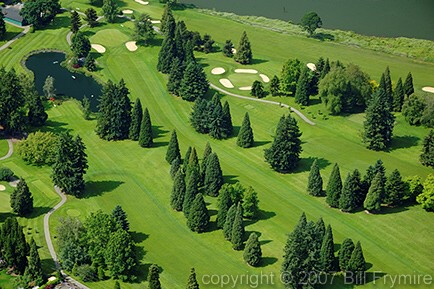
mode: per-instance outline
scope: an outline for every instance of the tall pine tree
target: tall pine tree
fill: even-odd
[[[430,130],[429,134],[424,138],[422,152],[420,156],[420,162],[425,166],[434,168],[434,130]]]
[[[172,191],[170,198],[170,203],[172,208],[177,211],[182,211],[182,208],[186,191],[185,176],[184,172],[182,170],[178,170],[178,171],[175,176]]]
[[[340,248],[339,253],[339,264],[340,270],[344,272],[348,269],[348,265],[351,258],[352,252],[354,251],[354,247],[355,247],[353,242],[350,238],[346,238],[343,242]]]
[[[187,225],[192,231],[200,233],[205,231],[209,223],[210,217],[202,194],[198,193],[195,197],[195,198],[189,210],[187,221]]]
[[[334,245],[332,229],[330,225],[328,225],[326,231],[321,248],[320,254],[320,258],[321,266],[322,271],[327,273],[332,272],[335,270],[335,264]]]
[[[227,213],[225,222],[223,226],[223,233],[226,240],[231,240],[232,236],[232,230],[236,214],[237,214],[237,204],[233,203],[235,204],[232,204]]]
[[[357,198],[360,191],[360,185],[357,181],[354,174],[351,174],[349,172],[343,186],[341,195],[339,201],[339,209],[340,209],[345,212],[351,212],[355,210],[358,206],[358,202]]]
[[[253,232],[254,233],[251,233],[246,243],[246,244],[243,255],[244,261],[251,266],[255,267],[259,265],[261,261],[262,253],[260,243],[257,234]]]
[[[230,137],[232,135],[233,129],[232,118],[231,116],[229,103],[226,100],[223,105],[222,114],[222,119],[223,133],[223,137],[226,138]]]
[[[143,115],[143,111],[140,99],[138,98],[137,98],[134,105],[132,113],[131,122],[129,132],[129,138],[132,140],[137,141],[139,138],[140,131],[140,127],[142,120]]]
[[[112,216],[114,220],[118,223],[121,228],[126,231],[129,231],[129,223],[127,219],[127,215],[120,205],[117,205],[112,212]]]
[[[226,184],[224,184],[219,192],[219,194],[217,202],[217,210],[218,208],[216,221],[218,229],[219,228],[223,228],[223,227],[225,223],[228,212],[233,203],[231,197],[231,189],[230,185]]]
[[[326,201],[328,205],[332,207],[337,208],[339,207],[339,201],[342,189],[342,182],[340,174],[339,165],[336,163],[334,166],[327,185],[326,192]]]
[[[26,267],[25,274],[24,274],[33,284],[37,285],[41,285],[44,280],[43,275],[42,267],[40,258],[35,240],[31,237],[30,246],[30,253],[29,257],[28,266]]]
[[[232,226],[231,239],[233,249],[238,250],[239,250],[243,249],[244,243],[244,235],[245,233],[243,219],[243,211],[241,203],[238,203],[236,212]]]
[[[323,181],[320,172],[318,164],[317,159],[315,159],[311,167],[310,172],[308,179],[308,183],[307,190],[310,195],[317,196],[323,196]]]
[[[139,140],[139,145],[142,147],[148,148],[152,147],[153,143],[153,138],[152,125],[149,112],[147,108],[145,108],[143,115],[142,121],[140,127],[140,132],[138,142]]]
[[[237,145],[243,148],[248,148],[253,146],[254,144],[254,139],[253,132],[251,126],[248,112],[246,112],[237,138]]]
[[[400,112],[401,111],[404,100],[405,94],[401,78],[399,78],[395,88],[395,90],[393,94],[393,111],[398,112]]]
[[[370,212],[376,212],[380,210],[381,209],[382,197],[384,194],[384,184],[381,178],[381,174],[380,172],[375,175],[375,176],[372,182],[365,200],[364,203],[364,208]]]
[[[402,203],[405,195],[406,189],[406,185],[402,178],[401,174],[400,174],[399,170],[395,169],[387,179],[386,184],[385,182],[384,198],[383,202],[388,205],[391,206],[396,206]]]
[[[179,88],[179,93],[181,97],[185,100],[190,101],[194,101],[198,98],[202,98],[208,90],[209,86],[207,79],[202,67],[199,63],[191,62],[187,65],[185,70],[184,75]]]
[[[280,81],[277,75],[274,75],[272,79],[271,78],[270,87],[270,92],[272,96],[279,96],[280,92]]]
[[[366,264],[362,249],[360,242],[357,242],[357,243],[351,255],[350,261],[348,263],[347,272],[351,274],[351,280],[352,280],[356,281],[353,283],[358,284],[362,284],[365,282],[365,278]]]
[[[247,35],[246,31],[244,31],[241,37],[239,45],[237,50],[234,56],[234,60],[242,64],[250,64],[252,61],[253,56],[252,55],[251,45]]]
[[[148,276],[148,280],[147,278],[148,284],[148,289],[161,289],[161,284],[159,278],[160,271],[157,265],[156,264],[152,264],[149,269]]]
[[[295,102],[301,105],[305,106],[309,105],[309,87],[310,83],[309,78],[309,69],[308,67],[304,67],[301,71],[301,73],[298,79],[296,87],[295,100]]]
[[[412,93],[413,95],[414,91],[413,80],[412,75],[410,71],[407,76],[405,81],[404,86],[403,88],[406,95],[408,98]]]
[[[13,212],[17,214],[19,216],[24,216],[30,214],[33,210],[33,198],[31,193],[25,180],[21,178],[16,188],[13,191],[10,198],[10,201]]]
[[[182,208],[185,216],[188,218],[190,210],[191,207],[194,201],[196,196],[199,192],[199,188],[200,176],[198,170],[195,169],[190,172],[190,174],[186,174],[186,190]]]
[[[166,160],[168,163],[172,163],[176,158],[179,158],[180,160],[181,156],[177,136],[176,130],[173,130],[166,154]]]
[[[218,193],[220,189],[224,182],[223,177],[223,176],[218,157],[216,153],[213,153],[208,157],[207,161],[207,165],[205,173],[204,183],[205,191],[208,195],[213,196],[218,196]]]
[[[192,268],[191,269],[187,284],[186,289],[199,289],[199,285],[197,281],[196,276],[195,270],[196,269]]]

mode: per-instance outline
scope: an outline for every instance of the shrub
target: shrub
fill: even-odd
[[[13,179],[14,174],[12,170],[6,167],[0,167],[0,181],[11,181],[12,177]]]

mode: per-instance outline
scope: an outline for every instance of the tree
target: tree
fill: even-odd
[[[252,188],[254,187],[249,187],[245,192],[243,198],[242,206],[243,210],[243,216],[247,218],[253,219],[256,218],[259,212],[259,200],[256,191]]]
[[[116,19],[116,15],[118,14],[118,6],[116,1],[114,0],[103,0],[103,2],[102,11],[105,18],[109,23],[114,23]]]
[[[190,158],[191,152],[192,152],[192,148],[193,147],[189,146],[184,157],[183,162],[184,171],[188,170],[187,169]]]
[[[208,102],[207,100],[201,98],[197,98],[193,106],[190,118],[190,123],[191,121],[192,126],[197,132],[202,133],[208,133],[209,131],[209,114],[210,114]]]
[[[17,144],[17,152],[25,162],[36,165],[40,166],[46,164],[50,165],[54,162],[56,153],[56,149],[58,141],[58,136],[50,132],[45,132],[37,131],[34,133],[30,133],[26,139]]]
[[[405,81],[404,86],[403,88],[406,95],[408,98],[412,93],[413,95],[414,91],[413,80],[412,75],[410,71],[407,76]]]
[[[76,57],[78,58],[87,57],[91,49],[91,45],[89,40],[87,36],[81,32],[79,31],[72,36],[71,49]],[[107,0],[110,1],[112,0]]]
[[[250,64],[252,61],[253,56],[252,55],[251,45],[247,35],[246,31],[244,31],[241,37],[239,45],[237,50],[234,56],[234,60],[239,63],[242,64]]]
[[[171,164],[170,170],[170,174],[172,178],[173,179],[174,179],[176,174],[180,168],[182,171],[181,164],[181,160],[182,159],[178,158],[174,160],[173,160]]]
[[[323,182],[322,177],[321,177],[317,159],[315,159],[310,169],[310,173],[308,179],[308,183],[307,190],[310,195],[317,196],[323,196],[323,188],[322,190]]]
[[[404,101],[405,94],[401,78],[399,78],[395,88],[395,90],[393,94],[393,111],[398,112],[400,112],[402,108]]]
[[[176,130],[173,130],[166,154],[166,160],[168,163],[172,163],[176,158],[179,158],[180,159],[181,157],[178,140],[177,137]]]
[[[17,214],[19,216],[24,216],[30,214],[33,210],[33,198],[31,193],[25,180],[21,178],[17,186],[12,193],[10,199],[11,206],[13,210],[13,212]]]
[[[81,19],[79,14],[75,10],[71,12],[71,26],[70,30],[74,33],[78,32],[81,26]]]
[[[83,264],[89,262],[90,258],[88,254],[88,250],[85,238],[85,229],[83,225],[78,218],[66,217],[68,218],[60,218],[60,225],[56,228],[58,247],[59,245],[59,257],[62,267],[71,272],[75,264]]]
[[[280,81],[277,75],[274,75],[272,79],[271,78],[270,87],[270,92],[272,96],[279,96],[280,92]]]
[[[339,253],[339,266],[341,271],[345,272],[348,268],[349,262],[351,258],[352,252],[353,252],[355,247],[353,242],[350,238],[346,238],[343,242],[340,248]]]
[[[4,17],[3,13],[0,13],[0,40],[2,40],[6,34],[6,27],[4,19]]]
[[[185,69],[185,64],[177,57],[175,57],[172,63],[170,71],[169,78],[167,84],[167,90],[175,95],[180,95],[180,88],[184,73]]]
[[[339,201],[342,189],[342,182],[340,174],[339,165],[336,163],[334,166],[327,185],[326,192],[326,201],[328,205],[335,208],[339,207]]]
[[[201,164],[200,169],[200,173],[202,182],[204,181],[207,168],[208,159],[212,152],[212,150],[211,146],[209,142],[207,142],[204,150]]]
[[[184,199],[186,191],[185,176],[184,172],[182,170],[178,170],[178,171],[175,176],[172,191],[170,198],[170,203],[172,208],[177,211],[182,211]]]
[[[213,45],[215,42],[216,41],[212,40],[210,35],[206,34],[205,34],[203,39],[204,43],[203,48],[203,52],[207,54],[213,51]]]
[[[334,243],[333,238],[332,229],[330,225],[328,225],[326,231],[322,244],[320,253],[320,257],[321,267],[322,271],[327,273],[332,272],[334,271],[335,267]]]
[[[148,280],[147,280],[149,284],[148,287],[148,289],[161,289],[161,284],[159,280],[159,275],[160,271],[157,265],[156,264],[152,264],[149,269],[148,276]]]
[[[301,21],[300,26],[309,33],[310,36],[312,36],[317,28],[321,28],[322,26],[322,21],[321,19],[316,12],[309,12],[302,17]]]
[[[392,140],[392,135],[394,124],[395,118],[393,114],[391,113],[391,109],[389,105],[384,103],[384,91],[380,89],[374,93],[370,103],[366,111],[366,119],[364,123],[364,129],[363,140],[366,144],[368,149],[375,150],[385,150],[390,144]]]
[[[196,149],[193,147],[189,155],[188,161],[184,166],[184,167],[186,174],[187,180],[190,176],[190,175],[194,173],[198,179],[198,185],[201,179],[200,176],[200,167]]]
[[[289,59],[283,66],[282,68],[280,80],[280,91],[285,94],[290,95],[295,95],[297,82],[299,78],[301,72],[302,64],[298,59]]]
[[[382,75],[382,77],[380,81],[380,89],[381,87],[384,91],[384,101],[385,99],[391,108],[393,107],[393,96],[392,85],[389,67],[387,66],[385,71]]]
[[[28,120],[30,125],[37,127],[43,126],[48,118],[48,114],[45,111],[44,104],[43,106],[42,98],[36,93],[30,96],[32,97],[28,100]]]
[[[175,31],[175,21],[170,5],[165,5],[164,8],[163,14],[161,20],[161,32],[165,35],[169,34],[173,36]]]
[[[282,116],[277,127],[276,132],[272,146],[265,150],[265,159],[271,166],[275,170],[282,173],[288,172],[294,169],[298,165],[299,155],[302,151],[300,138],[301,134],[296,121],[291,115],[286,116],[288,117]]]
[[[131,280],[136,263],[137,265],[136,257],[134,249],[134,242],[128,232],[124,230],[118,230],[111,235],[109,240],[107,244],[105,255],[105,261],[108,270],[111,276],[115,279],[120,279],[124,281]]]
[[[382,177],[380,172],[378,172],[375,176],[372,182],[365,200],[364,205],[365,209],[369,211],[370,212],[375,212],[380,210],[381,209],[382,197],[384,194],[384,182],[382,181]]]
[[[112,216],[117,223],[119,224],[122,229],[128,232],[129,230],[129,223],[127,219],[127,215],[120,205],[117,205],[112,212]]]
[[[148,148],[152,147],[153,143],[153,140],[152,125],[148,109],[146,107],[143,114],[143,116],[142,121],[140,127],[140,132],[138,141],[140,146],[143,147]]]
[[[85,10],[86,20],[91,28],[95,27],[97,24],[97,18],[98,18],[96,10],[92,8],[89,8]]]
[[[434,174],[429,174],[423,184],[423,192],[416,197],[416,201],[423,206],[422,207],[422,208],[429,212],[433,212],[434,210]]]
[[[205,74],[202,67],[199,63],[191,62],[187,65],[184,76],[181,82],[179,91],[181,97],[185,100],[189,101],[193,101],[198,98],[202,98],[208,90],[209,85]]]
[[[234,250],[240,250],[243,248],[244,244],[244,237],[245,231],[243,221],[243,209],[241,203],[238,203],[236,213],[234,218],[232,227],[231,238],[232,246]]]
[[[30,280],[36,285],[41,285],[44,280],[43,275],[40,257],[39,255],[37,246],[35,241],[32,237],[30,243],[30,253],[29,257],[28,266],[26,267],[25,276]]]
[[[434,130],[430,130],[429,134],[424,138],[422,152],[420,156],[420,162],[425,166],[434,168]]]
[[[354,175],[348,173],[342,189],[342,192],[339,199],[339,209],[340,209],[345,212],[351,212],[355,210],[358,206],[357,201],[357,196],[360,189],[358,182],[355,180]]]
[[[216,153],[211,153],[207,160],[207,165],[205,173],[204,183],[205,191],[208,195],[213,196],[218,196],[218,193],[220,189],[224,182],[223,177],[223,176],[218,157]]]
[[[261,98],[266,96],[266,92],[264,91],[264,87],[261,81],[255,80],[252,85],[252,88],[250,92],[250,95],[258,98]]]
[[[404,102],[403,106],[402,107],[402,113],[406,121],[411,125],[420,125],[422,122],[423,113],[426,108],[426,104],[423,99],[422,99],[415,95],[410,95]]]
[[[224,55],[224,56],[228,57],[232,57],[234,56],[233,52],[234,46],[231,40],[226,40],[225,44],[222,51]]]
[[[210,217],[202,194],[198,193],[195,197],[193,202],[189,210],[187,221],[187,225],[192,231],[200,233],[205,231],[209,223]]]
[[[174,40],[172,35],[168,34],[167,33],[164,39],[158,56],[157,70],[165,74],[169,73],[172,67],[172,64],[176,56],[176,49]],[[174,24],[174,19],[173,22]]]
[[[358,241],[351,255],[351,257],[348,263],[347,272],[347,276],[351,273],[351,280],[354,280],[356,284],[363,284],[365,280],[366,263],[363,254],[362,248],[360,242]]]
[[[246,148],[252,147],[254,144],[254,139],[253,132],[251,126],[248,112],[246,112],[237,138],[237,144],[239,147]]]
[[[400,173],[396,168],[387,179],[386,184],[385,182],[384,198],[383,202],[388,205],[390,206],[394,206],[398,205],[403,202],[405,192],[406,190],[406,186],[402,178]]]
[[[134,30],[135,36],[135,40],[140,41],[147,45],[155,38],[155,31],[154,31],[150,16],[147,14],[143,13],[139,15],[138,19],[136,19],[135,24],[135,32]]]
[[[137,98],[134,105],[131,116],[131,122],[129,130],[129,138],[132,140],[136,141],[139,139],[140,131],[140,127],[142,122],[143,116],[143,111],[141,102],[139,98]]]
[[[54,98],[56,95],[56,90],[54,85],[55,81],[55,79],[51,76],[49,74],[45,80],[43,87],[43,91],[47,99]]]
[[[295,94],[295,102],[301,105],[305,106],[309,105],[309,85],[310,87],[309,78],[309,73],[310,69],[308,67],[304,67],[302,70],[297,82]]]
[[[121,289],[119,281],[116,280],[115,282],[114,289]]]
[[[226,138],[230,137],[232,135],[233,129],[232,118],[231,116],[229,103],[226,101],[225,101],[223,106],[222,113],[222,125],[223,137]]]
[[[22,16],[25,22],[31,25],[34,25],[35,28],[40,28],[44,26],[50,22],[61,10],[61,6],[58,0],[36,0],[32,1],[26,1],[20,13]]]
[[[189,213],[196,196],[199,192],[199,187],[198,189],[200,178],[199,171],[195,169],[193,170],[192,170],[190,174],[186,174],[186,180],[187,178],[186,186],[186,190],[183,204],[182,208],[185,216],[188,218]]]
[[[23,232],[23,228],[19,225],[17,219],[13,217],[8,217],[4,222],[1,229],[0,236],[0,241],[2,245],[2,258],[7,266],[13,269],[12,271],[16,273],[23,274],[27,265],[27,257],[26,257],[29,253],[29,247],[27,243]]]
[[[84,67],[90,72],[92,72],[96,71],[97,68],[96,63],[94,57],[90,54],[88,54],[85,59],[84,63]]]
[[[216,221],[218,229],[219,228],[223,228],[223,227],[225,223],[227,214],[229,210],[233,203],[231,197],[230,189],[231,191],[232,187],[228,184],[224,184],[220,190],[219,193],[217,201],[217,216]]]
[[[244,250],[243,257],[246,263],[254,267],[258,266],[261,260],[262,254],[260,243],[258,239],[258,237],[256,233],[251,233],[246,243],[245,249]]]
[[[192,268],[191,269],[187,284],[186,289],[199,289],[199,285],[197,281],[196,276],[195,270],[196,269]]]
[[[225,221],[223,227],[223,232],[225,239],[230,241],[232,237],[232,230],[234,222],[237,212],[237,204],[233,203],[227,212]]]

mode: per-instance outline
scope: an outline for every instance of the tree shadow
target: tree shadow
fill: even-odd
[[[250,64],[253,65],[264,63],[270,62],[268,61],[270,60],[260,59],[255,58],[253,59],[252,60]]]
[[[231,135],[227,138],[233,138],[238,137],[239,132],[240,130],[240,126],[233,126],[233,129]]]
[[[115,189],[124,183],[125,182],[121,181],[106,180],[104,181],[90,181],[86,183],[85,194],[80,198],[84,199],[97,196],[101,196],[104,193],[113,191]]]
[[[43,27],[38,28],[37,30],[41,31],[55,29],[62,28],[66,28],[70,27],[70,20],[68,16],[63,13],[59,14],[47,25]]]
[[[89,38],[97,33],[95,31],[87,30],[80,33],[82,33],[82,34]]]
[[[210,221],[206,229],[202,234],[203,234],[214,232],[220,230],[217,226],[217,222],[216,221],[212,222]]]
[[[327,159],[321,158],[312,157],[308,157],[306,158],[301,158],[298,167],[292,172],[296,173],[299,173],[307,171],[310,171],[310,169],[314,161],[317,160],[317,162],[319,169],[323,169],[326,167],[331,164]]]
[[[91,51],[90,54],[96,61],[98,58],[99,58],[103,56],[102,54],[95,51]],[[100,69],[102,68],[98,67],[97,67],[97,72],[99,68]]]
[[[316,98],[310,98],[309,101],[309,106],[317,105],[322,103],[321,100],[322,99]]]
[[[48,119],[45,124],[40,130],[43,132],[51,132],[57,134],[58,134],[62,132],[66,132],[71,131],[71,129],[64,127],[68,124],[67,123],[55,121]]]
[[[210,217],[216,215],[217,215],[218,211],[213,209],[209,209],[208,212]]]
[[[243,222],[245,222],[245,226],[251,225],[257,223],[258,221],[267,220],[272,218],[276,216],[276,213],[274,212],[262,210],[260,209],[256,219],[248,219]]]
[[[32,219],[36,218],[42,215],[44,215],[49,212],[52,208],[50,207],[34,207],[33,210],[33,212],[27,216],[27,218]]]
[[[311,38],[317,39],[321,41],[326,41],[326,40],[330,41],[334,41],[335,39],[334,35],[328,33],[318,32],[311,36]]]
[[[407,136],[394,136],[392,139],[391,145],[389,149],[389,151],[393,151],[394,150],[408,148],[418,145],[418,140],[419,142],[420,138],[413,136],[405,135]]]
[[[0,223],[3,223],[7,218],[11,217],[15,217],[16,216],[12,213],[10,212],[6,212],[4,213],[0,213]]]
[[[162,129],[164,127],[162,126],[152,126],[152,130],[154,138],[158,138],[163,136],[167,134],[170,131]]]
[[[382,215],[398,213],[406,211],[408,211],[408,208],[404,206],[398,206],[394,207],[382,206],[380,211],[375,213],[375,215]]]
[[[56,269],[55,263],[54,263],[53,259],[49,258],[50,259],[41,259],[41,266],[44,272],[54,272]]]
[[[223,176],[224,182],[224,183],[233,184],[237,183],[239,181],[235,178],[239,177],[235,175],[225,175]]]
[[[272,142],[270,141],[254,141],[254,143],[253,147],[258,147],[266,145]]]
[[[259,241],[260,245],[262,246],[267,244],[273,242],[273,240],[261,240],[263,241]]]
[[[258,267],[265,267],[275,264],[278,260],[277,258],[273,257],[262,257]]]
[[[136,279],[131,283],[141,283],[146,281],[148,277],[149,269],[153,263],[144,263],[142,264],[138,264],[135,269],[135,273]],[[165,270],[161,267],[157,265],[159,269],[160,274]]]
[[[168,146],[169,142],[154,142],[152,146],[153,147],[155,148],[160,147]]]
[[[157,37],[149,41],[149,44],[146,46],[162,46],[163,39],[161,38],[157,38]]]
[[[141,232],[135,231],[131,231],[130,234],[135,243],[140,243],[144,241],[149,238],[149,234],[146,234]]]
[[[2,40],[8,41],[12,39],[21,33],[22,32],[14,32],[6,31],[6,32]]]

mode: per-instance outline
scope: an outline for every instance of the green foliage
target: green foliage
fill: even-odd
[[[168,30],[162,44],[160,51],[159,51],[157,67],[158,71],[159,71],[166,74],[169,73],[176,55],[176,50],[175,43],[173,37],[173,35],[171,35],[170,30]],[[176,23],[172,20],[173,16],[172,17],[172,18],[168,18],[171,20],[168,20],[167,24],[171,23],[173,22],[174,27]]]
[[[3,39],[6,34],[6,27],[4,19],[4,17],[3,13],[0,13],[0,40],[4,40]]]
[[[72,38],[71,47],[71,49],[75,56],[79,58],[83,57],[87,57],[91,49],[91,45],[89,40],[87,36],[83,33],[78,31]]]
[[[121,289],[121,287],[119,281],[116,280],[115,282],[114,289]]]
[[[402,113],[404,116],[407,122],[411,125],[420,125],[421,123],[421,119],[426,106],[424,100],[419,97],[415,95],[410,95],[405,101],[402,108]]]
[[[205,173],[207,168],[207,164],[208,158],[211,154],[212,153],[212,149],[210,144],[211,143],[207,142],[204,150],[201,164],[200,169],[201,176],[201,180],[203,181],[205,177]]]
[[[180,95],[180,91],[181,81],[182,81],[185,69],[185,64],[177,57],[176,56],[173,60],[170,70],[169,78],[167,84],[167,90],[171,93],[178,96]]]
[[[45,80],[43,88],[44,95],[45,95],[47,99],[54,98],[56,95],[56,90],[54,85],[55,81],[55,79],[51,76],[49,74]]]
[[[323,190],[323,181],[320,172],[318,164],[317,159],[315,159],[311,166],[309,175],[308,180],[307,192],[311,195],[316,196],[322,196],[324,195]]]
[[[328,225],[326,231],[322,244],[320,254],[320,259],[321,267],[322,271],[327,273],[332,272],[335,270],[335,264],[334,245],[332,229],[330,225]]]
[[[183,162],[183,166],[185,171],[187,170],[189,161],[190,160],[190,156],[192,151],[192,147],[190,146],[189,146],[184,157]]]
[[[423,192],[423,185],[420,176],[410,176],[404,179],[406,189],[405,192],[405,200],[407,200],[414,203],[416,201],[416,197]]]
[[[167,149],[166,156],[165,158],[168,163],[172,163],[176,158],[179,158],[180,159],[181,157],[178,140],[177,137],[176,130],[173,130],[172,133],[170,141]]]
[[[355,210],[358,206],[357,197],[359,193],[360,189],[361,191],[360,185],[355,178],[353,174],[348,173],[348,174],[345,181],[343,186],[341,195],[339,199],[339,209],[340,209],[345,212],[351,212]]]
[[[223,227],[223,233],[226,240],[231,240],[232,236],[232,230],[234,222],[237,212],[237,204],[235,203],[233,203],[227,212],[225,221]]]
[[[96,71],[97,68],[95,60],[91,54],[88,54],[86,58],[85,57],[84,66],[89,72],[93,72]]]
[[[105,18],[109,23],[114,23],[116,19],[116,15],[118,14],[118,5],[116,1],[114,0],[103,0],[103,2],[102,11]]]
[[[59,257],[62,267],[67,270],[70,271],[79,264],[84,264],[88,262],[90,258],[89,258],[85,236],[85,229],[83,225],[78,218],[67,217],[66,219],[60,217],[60,224],[57,228],[57,239],[59,250]],[[72,272],[75,276],[74,272]]]
[[[61,7],[59,0],[36,0],[32,1],[25,1],[23,7],[20,12],[25,21],[29,24],[33,25],[37,28],[40,28],[46,25],[59,13],[60,13]]]
[[[296,85],[295,98],[295,102],[301,105],[305,106],[309,105],[309,86],[310,88],[309,73],[310,69],[306,67],[304,67],[301,71],[301,72]]]
[[[181,97],[185,100],[189,101],[193,101],[198,98],[202,98],[208,90],[209,85],[205,74],[201,65],[194,62],[190,62],[187,66],[185,70],[183,78],[180,85],[179,92]]]
[[[265,159],[276,172],[285,173],[293,170],[297,167],[299,160],[299,156],[302,150],[300,137],[301,133],[298,127],[297,122],[291,115],[286,116],[288,117],[282,116],[277,127],[276,132],[272,146],[265,150]]]
[[[234,56],[234,60],[239,63],[242,64],[250,64],[252,61],[253,56],[252,54],[251,45],[247,35],[246,31],[244,31],[241,37],[238,48]]]
[[[135,27],[134,32],[134,36],[135,40],[139,41],[147,45],[155,38],[155,31],[154,31],[150,16],[147,14],[141,13],[134,23]]]
[[[269,89],[272,96],[279,96],[280,94],[280,80],[278,76],[276,75],[275,74],[271,80],[270,84],[270,88]]]
[[[432,212],[434,211],[434,174],[429,174],[423,184],[423,192],[416,197],[416,201],[420,204],[421,204],[423,209],[427,211]]]
[[[259,212],[259,200],[256,192],[252,187],[248,187],[245,191],[243,198],[242,206],[243,210],[243,215],[246,219],[247,218],[253,219],[257,217]]]
[[[186,289],[199,289],[199,285],[197,281],[196,276],[195,270],[196,269],[192,268],[191,269],[187,284]]]
[[[259,240],[258,241],[258,237],[256,233],[251,233],[246,243],[246,244],[243,255],[244,261],[251,266],[255,267],[259,265],[261,261],[262,253]]]
[[[386,101],[390,108],[394,107],[393,106],[393,97],[392,84],[389,67],[387,65],[385,72],[384,72],[380,81],[380,88],[384,90],[384,99],[382,100]]]
[[[173,160],[171,164],[170,170],[170,174],[172,178],[173,179],[174,179],[176,174],[178,171],[178,170],[182,169],[181,166],[181,162],[180,158],[176,158],[178,159]]]
[[[147,108],[144,109],[142,121],[140,127],[140,132],[138,141],[140,146],[143,147],[147,148],[152,147],[153,143],[153,138],[152,125],[149,112]]]
[[[185,216],[188,217],[190,210],[191,207],[196,196],[199,192],[199,188],[200,176],[198,169],[194,169],[190,171],[192,172],[186,174],[186,190],[183,205],[183,211]]]
[[[28,100],[27,102],[28,108],[28,120],[29,124],[36,127],[40,127],[44,125],[48,117],[47,113],[45,112],[45,108],[43,104],[42,99],[35,91]]]
[[[248,112],[246,112],[237,138],[237,144],[239,147],[246,148],[252,147],[254,144],[254,140],[253,131],[251,127],[249,116]]]
[[[342,189],[342,181],[341,179],[339,165],[335,163],[327,185],[326,192],[326,201],[328,205],[335,208],[339,207],[339,201]]]
[[[393,94],[393,111],[398,112],[400,112],[402,108],[404,101],[404,99],[405,95],[401,78],[399,78],[396,85],[395,90]]]
[[[106,265],[111,277],[125,281],[130,280],[133,275],[133,271],[137,262],[136,257],[134,250],[134,243],[130,235],[127,231],[123,230],[118,230],[111,235],[109,240],[105,252],[105,261]]]
[[[118,223],[121,228],[126,231],[129,231],[129,223],[127,219],[127,215],[120,205],[117,205],[112,212],[112,216],[114,220]]]
[[[81,26],[81,20],[80,15],[76,12],[78,11],[73,10],[71,13],[71,25],[70,30],[74,33],[78,32]]]
[[[226,40],[225,44],[222,50],[224,56],[229,57],[233,57],[234,55],[233,51],[234,47],[234,46],[231,40]]]
[[[165,36],[169,34],[172,38],[174,36],[176,24],[173,15],[170,5],[165,5],[163,13],[161,20],[161,31]]]
[[[302,17],[300,25],[304,30],[308,32],[310,36],[312,36],[317,28],[321,28],[322,26],[322,21],[318,14],[315,12],[311,12],[307,13]]]
[[[218,229],[219,228],[223,228],[223,227],[225,223],[227,214],[229,209],[232,205],[231,192],[232,186],[228,184],[224,184],[220,190],[219,193],[217,201],[217,216],[216,221]]]
[[[41,285],[44,280],[40,257],[38,251],[38,249],[36,243],[33,238],[31,238],[30,245],[30,253],[29,257],[28,266],[26,267],[25,274],[35,285]]]
[[[202,194],[198,193],[195,197],[193,202],[189,210],[187,221],[187,225],[192,231],[200,233],[205,231],[209,223],[210,217]]]
[[[177,211],[182,211],[182,208],[186,191],[185,176],[184,172],[180,169],[179,169],[176,174],[174,180],[172,191],[170,198],[170,203],[172,208]]]
[[[88,264],[82,264],[84,265],[77,266],[76,273],[76,275],[80,277],[84,282],[91,282],[98,281],[98,278],[97,273],[94,267]]]
[[[212,40],[211,36],[207,34],[205,34],[203,39],[203,43],[204,42],[202,51],[207,54],[213,51],[213,45],[215,42],[216,41]]]
[[[89,8],[85,10],[86,20],[91,28],[95,27],[97,24],[97,18],[98,18],[96,10],[92,8]]]
[[[85,96],[82,101],[81,105],[82,105],[83,116],[85,120],[90,120],[91,118],[92,111],[91,110],[90,102],[89,98]]]
[[[404,86],[403,88],[406,95],[408,97],[414,93],[413,79],[410,71],[407,76],[405,81]]]
[[[226,138],[230,137],[232,135],[233,129],[232,118],[231,116],[229,103],[226,100],[223,105],[222,116],[222,123],[223,137]]]
[[[403,202],[404,197],[406,189],[406,186],[402,178],[400,173],[396,168],[387,179],[386,183],[385,184],[385,193],[384,197],[383,202],[384,203],[391,206],[395,206],[398,205]]]
[[[45,132],[38,131],[29,134],[28,137],[17,145],[17,151],[21,158],[28,163],[36,165],[43,165],[47,164],[50,165],[54,163],[56,154],[56,150],[58,143],[58,136],[50,132]]]
[[[0,167],[0,181],[7,181],[7,182],[11,181],[14,176],[14,174],[12,170],[6,167]]]
[[[27,257],[26,257],[29,253],[29,247],[26,241],[24,233],[22,227],[18,223],[17,219],[13,217],[8,217],[4,222],[0,234],[0,241],[2,249],[2,258],[7,266],[13,268],[13,272],[20,274],[23,274],[27,265]]]
[[[241,203],[238,203],[235,216],[233,221],[231,235],[231,240],[232,246],[234,250],[242,250],[244,245],[244,236],[245,232],[243,220],[243,209]]]
[[[31,193],[25,180],[21,178],[17,186],[12,193],[10,198],[10,202],[13,212],[17,214],[19,216],[24,216],[29,214],[32,213],[33,209],[33,198]]]
[[[424,138],[422,152],[420,156],[420,162],[425,166],[434,168],[434,130],[430,130],[429,134]]]
[[[378,172],[375,176],[372,182],[365,200],[364,205],[365,209],[369,211],[370,212],[376,212],[380,210],[381,209],[382,197],[384,194],[384,182],[382,181],[382,177],[380,172]]]
[[[348,263],[347,272],[349,272],[352,274],[351,276],[354,281],[355,284],[362,284],[365,282],[365,278],[366,264],[363,254],[362,248],[360,242],[357,242],[357,243],[351,255],[350,261]]]
[[[218,196],[218,193],[220,189],[224,182],[223,177],[222,171],[220,165],[219,159],[216,153],[211,153],[208,158],[207,160],[207,164],[205,172],[204,183],[204,187],[206,194],[210,195],[211,196]]]
[[[142,121],[143,115],[143,111],[141,102],[139,98],[137,98],[134,105],[131,116],[131,122],[129,130],[129,138],[132,140],[137,141],[139,138],[140,132],[140,128]]]
[[[147,278],[148,284],[148,289],[161,289],[161,283],[160,285],[159,275],[160,271],[157,265],[156,264],[152,264],[149,269],[148,276],[148,280]]]
[[[282,68],[280,80],[280,90],[283,94],[290,95],[295,95],[297,83],[298,80],[301,72],[302,64],[298,59],[289,59],[283,66]]]
[[[255,80],[252,85],[252,88],[250,92],[250,95],[258,98],[262,98],[266,96],[266,92],[264,91],[264,87],[261,81]]]
[[[348,269],[348,265],[350,261],[352,253],[353,252],[355,247],[353,242],[350,238],[346,238],[342,243],[341,247],[339,251],[339,264],[340,270],[344,272]]]
[[[199,177],[198,181],[200,182],[200,167],[196,149],[194,146],[191,150],[191,151],[188,156],[188,160],[187,164],[184,164],[184,168],[186,173],[187,180],[193,172],[194,173]]]

